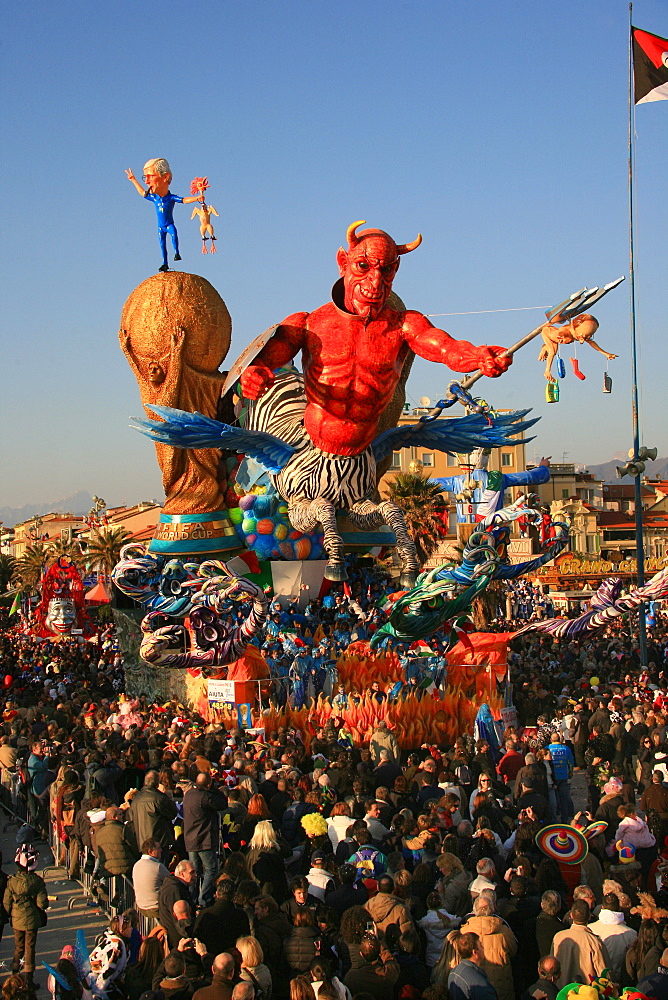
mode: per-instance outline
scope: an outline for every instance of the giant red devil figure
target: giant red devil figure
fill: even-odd
[[[413,310],[397,311],[386,304],[400,263],[400,256],[417,248],[423,238],[419,235],[413,243],[398,246],[386,232],[374,229],[355,232],[363,222],[351,224],[347,232],[348,250],[338,249],[337,262],[342,279],[335,284],[331,301],[311,313],[299,312],[287,317],[240,379],[245,397],[256,400],[274,381],[274,371],[302,352],[306,399],[304,425],[313,443],[324,452],[345,456],[361,454],[373,441],[380,415],[391,399],[409,349],[427,360],[441,362],[458,373],[481,369],[486,376],[497,377],[510,366],[512,358],[501,356],[502,347],[477,347],[466,341],[457,341],[435,326],[422,314]]]
[[[409,350],[461,372],[477,369],[494,378],[512,363],[499,347],[476,347],[465,341],[456,341],[418,312],[393,308],[387,303],[401,255],[416,249],[422,238],[398,247],[387,233],[370,229],[357,235],[358,222],[348,229],[348,250],[340,249],[337,258],[342,279],[334,286],[333,301],[311,313],[295,313],[280,325],[241,376],[242,393],[249,401],[241,427],[233,427],[192,413],[152,406],[162,422],[136,421],[136,425],[155,440],[186,448],[232,447],[265,466],[277,493],[287,502],[289,520],[297,531],[310,532],[320,523],[328,562],[325,574],[329,580],[346,580],[344,545],[336,523],[336,511],[343,511],[360,531],[375,531],[385,523],[394,532],[402,569],[400,584],[406,590],[414,585],[419,562],[400,507],[390,500],[373,503],[376,486],[376,462],[409,443],[447,451],[471,451],[477,447],[498,447],[531,425],[532,421],[518,424],[528,411],[490,417],[478,414],[390,429],[377,436],[379,418],[394,394]],[[302,351],[303,377],[287,364]]]

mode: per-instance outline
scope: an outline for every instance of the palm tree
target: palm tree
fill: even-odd
[[[53,563],[62,556],[66,556],[77,568],[81,568],[84,564],[84,560],[78,540],[67,539],[59,537],[49,544],[47,551],[49,564]]]
[[[389,483],[385,497],[393,501],[403,510],[409,534],[416,545],[419,560],[422,565],[437,548],[443,538],[444,528],[442,517],[447,507],[441,488],[426,476],[419,473],[399,473]]]
[[[123,527],[104,527],[94,531],[89,538],[86,553],[86,561],[91,568],[108,577],[120,558],[120,551],[129,538],[129,532]]]
[[[12,557],[4,553],[0,553],[0,593],[4,592],[7,588],[8,584],[11,582],[15,572],[16,560]]]
[[[490,623],[500,610],[502,615],[505,614],[506,587],[504,581],[496,580],[491,582],[485,590],[473,599],[472,606],[472,618],[476,631],[488,631]]]
[[[41,542],[37,542],[28,546],[22,556],[15,561],[13,582],[24,591],[36,590],[41,579],[43,570],[48,560],[50,552],[50,547]]]

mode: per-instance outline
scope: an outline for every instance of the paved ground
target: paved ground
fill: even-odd
[[[37,845],[40,854],[38,871],[45,879],[51,903],[48,913],[47,927],[39,931],[37,942],[37,972],[35,978],[44,987],[39,996],[46,996],[46,972],[41,966],[42,959],[53,965],[58,960],[62,947],[69,943],[73,944],[77,928],[85,929],[87,945],[91,948],[97,935],[108,924],[104,913],[98,909],[86,907],[86,899],[79,883],[67,880],[65,869],[54,869],[52,855],[45,841]],[[19,825],[0,809],[0,848],[4,861],[3,870],[10,875],[17,870],[13,861],[16,849],[16,832]],[[10,969],[13,950],[13,937],[10,925],[6,925],[0,948],[0,976]]]
[[[571,784],[571,794],[576,814],[579,810],[585,810],[587,806],[588,793],[587,790],[587,784],[585,772],[574,772]]]

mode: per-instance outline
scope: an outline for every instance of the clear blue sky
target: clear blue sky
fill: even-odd
[[[421,230],[425,243],[403,261],[394,287],[408,305],[429,314],[551,305],[571,292],[627,274],[627,76],[628,14],[626,0],[523,0],[302,2],[172,2],[151,5],[39,1],[5,5],[2,52],[2,351],[0,505],[36,502],[87,489],[113,503],[163,497],[151,443],[128,428],[128,416],[141,413],[137,386],[117,344],[118,323],[124,300],[160,264],[152,206],[142,203],[123,174],[154,156],[168,157],[174,172],[172,190],[185,195],[194,175],[210,176],[210,201],[219,209],[217,256],[200,255],[198,228],[186,207],[176,207],[184,268],[208,277],[224,298],[234,320],[230,362],[256,334],[295,310],[313,309],[327,300],[336,276],[335,255],[350,221],[364,219],[405,243]],[[594,464],[631,446],[629,300],[626,282],[595,310],[601,322],[599,341],[621,358],[611,364],[613,395],[601,394],[604,359],[586,347],[578,351],[587,382],[566,378],[558,405],[546,405],[537,345],[528,346],[507,375],[484,385],[484,395],[498,407],[531,407],[542,416],[535,452]],[[668,455],[666,334],[668,101],[637,108],[637,288],[644,441]],[[541,312],[537,310],[445,317],[439,321],[453,336],[505,346],[538,324]],[[440,396],[450,373],[419,361],[408,385],[411,398]],[[666,0],[637,0],[633,23],[668,37]]]

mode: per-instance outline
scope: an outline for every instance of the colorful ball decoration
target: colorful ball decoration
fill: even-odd
[[[553,824],[543,828],[536,834],[535,841],[540,850],[551,859],[572,865],[580,863],[587,856],[588,850],[587,840],[583,833],[571,825],[563,824]]]
[[[264,492],[248,493],[238,498],[238,507],[231,510],[230,519],[236,530],[239,537],[249,549],[255,553],[261,562],[269,559],[290,560],[322,559],[324,555],[323,532],[303,533],[294,529],[287,518],[287,506],[284,501],[272,487],[263,487]]]

